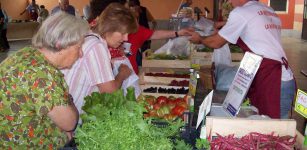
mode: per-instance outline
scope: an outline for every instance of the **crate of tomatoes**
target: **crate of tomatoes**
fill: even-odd
[[[159,96],[147,95],[143,95],[138,98],[138,101],[143,103],[146,105],[144,105],[147,111],[144,115],[145,118],[151,117],[152,118],[165,120],[170,121],[172,121],[176,119],[181,119],[185,121],[187,121],[188,117],[184,114],[188,114],[188,97],[187,95],[183,97],[167,96]]]

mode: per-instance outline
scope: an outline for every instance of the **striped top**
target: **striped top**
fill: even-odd
[[[85,38],[85,42],[82,46],[83,53],[83,57],[79,59],[75,63],[71,69],[62,70],[62,72],[65,76],[65,79],[69,87],[69,93],[73,96],[75,105],[81,115],[84,111],[80,109],[84,104],[84,97],[91,94],[93,92],[100,91],[96,85],[114,80],[114,76],[112,71],[111,60],[111,56],[109,51],[105,40],[101,38],[98,34],[91,33]]]

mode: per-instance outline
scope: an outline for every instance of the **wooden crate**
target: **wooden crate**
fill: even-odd
[[[170,84],[172,80],[182,81],[185,80],[189,80],[189,78],[184,78],[166,77],[160,77],[150,76],[146,76],[146,73],[181,73],[189,73],[189,69],[181,69],[171,68],[173,69],[165,68],[156,68],[142,67],[139,72],[139,80],[141,85],[145,84],[160,85],[166,85]]]
[[[190,60],[149,60],[145,58],[145,59],[142,60],[142,66],[145,67],[150,67],[167,68],[190,68],[191,64],[190,65]]]
[[[191,54],[191,67],[194,68],[199,69],[201,65],[202,66],[211,66],[212,62],[213,62],[212,58],[213,54],[213,52],[197,52],[193,51]],[[238,65],[242,59],[244,55],[244,53],[231,53],[232,65]]]
[[[155,87],[160,88],[158,87],[165,88],[170,88],[179,89],[183,87],[180,86],[173,86],[159,85],[147,84],[145,85],[140,85],[140,87],[142,91],[142,95],[148,95],[157,96],[155,97],[160,96],[168,96],[166,97],[170,96],[179,97],[183,97],[187,94],[176,94],[160,93],[147,93],[143,92],[143,90],[151,87]],[[188,87],[184,87],[186,89],[188,89]]]
[[[214,136],[216,136],[216,132],[217,133],[223,136],[227,136],[228,135],[233,134],[237,137],[241,137],[246,135],[251,132],[256,132],[264,134],[270,134],[273,132],[277,135],[282,136],[289,135],[294,137],[297,136],[296,139],[295,147],[302,150],[307,148],[307,146],[303,145],[304,141],[304,137],[301,133],[296,130],[296,121],[292,119],[276,119],[260,120],[241,118],[227,118],[207,116],[206,119],[206,137],[210,139]]]
[[[241,118],[231,118],[215,117],[207,116],[206,119],[206,133],[207,137],[211,138],[212,136],[216,136],[216,133],[221,134],[219,135],[225,136],[231,134],[233,134],[238,137],[241,137],[251,132],[256,132],[264,134],[269,134],[273,132],[281,136],[287,135],[294,136],[296,135],[296,121],[292,119],[272,119],[260,120]]]
[[[215,89],[215,85],[214,72],[214,63],[213,63],[209,66],[210,65],[201,66],[199,72],[200,78],[200,82],[204,87],[206,89]]]
[[[145,51],[144,53],[143,51],[142,67],[146,67],[163,68],[190,68],[191,64],[191,60],[190,59],[182,60],[177,59],[173,60],[161,60],[151,59],[147,59],[148,55],[148,51]]]

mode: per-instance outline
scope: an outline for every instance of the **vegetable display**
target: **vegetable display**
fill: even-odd
[[[217,137],[212,140],[210,145],[212,150],[221,150],[219,149],[228,150],[235,150],[233,149],[244,150],[246,149],[251,150],[257,150],[262,149],[269,150],[273,149],[280,150],[292,150],[294,146],[296,139],[296,137],[286,136],[280,136],[272,134],[264,134],[252,132],[245,136],[241,138],[235,138],[233,134],[224,137],[218,134],[217,133]]]
[[[189,73],[181,74],[177,74],[163,73],[147,73],[144,75],[148,76],[163,77],[167,77],[182,78],[190,78],[190,74]]]
[[[187,97],[183,98],[176,98],[172,96],[167,97],[165,96],[160,96],[156,98],[153,96],[143,96],[143,98],[140,98],[139,101],[141,102],[145,102],[145,108],[147,109],[147,113],[143,115],[146,117],[153,118],[165,119],[164,120],[172,121],[179,117],[180,118],[184,117],[183,116],[183,113],[187,110],[188,106],[186,101]]]
[[[179,120],[173,122],[164,128],[160,128],[152,124],[152,119],[144,119],[143,114],[146,110],[142,103],[137,103],[134,94],[134,88],[128,88],[126,97],[124,96],[123,91],[119,90],[111,94],[106,93],[102,94],[96,92],[85,98],[85,105],[81,108],[87,113],[81,114],[81,117],[83,122],[82,126],[77,128],[76,133],[76,141],[78,144],[78,149],[93,150],[139,150],[143,149],[152,150],[171,150],[176,144],[169,137],[179,136],[178,135],[179,128],[183,126],[183,122]]]
[[[152,60],[150,59],[159,60],[173,60],[177,59],[180,60],[184,60],[189,59],[189,56],[181,55],[172,55],[164,53],[159,53],[161,54],[149,54],[151,55],[147,56],[147,59]]]
[[[182,87],[180,88],[166,88],[158,87],[160,88],[156,87],[149,87],[151,88],[147,88],[142,91],[145,93],[160,93],[175,94],[186,94],[190,91],[188,90],[190,89]]]
[[[173,79],[169,85],[170,86],[189,86],[189,81],[187,80],[180,81],[174,80]]]

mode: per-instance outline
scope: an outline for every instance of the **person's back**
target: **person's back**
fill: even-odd
[[[252,45],[254,47],[249,47],[254,51],[256,51],[258,55],[261,55],[271,59],[278,60],[282,57],[286,56],[283,50],[281,43],[281,22],[279,18],[273,9],[261,3],[251,1],[243,6],[235,8],[231,13],[229,17],[238,19],[229,19],[233,22],[227,22],[228,25],[234,22],[240,23],[241,27],[245,26],[243,30],[248,31],[240,36],[243,41],[248,45]],[[232,31],[230,30],[226,31],[228,32],[241,31],[241,29],[237,29]],[[236,39],[227,39],[234,43],[236,43]],[[222,28],[221,33],[226,34]],[[273,52],[269,53],[267,51],[268,49]]]
[[[49,12],[46,8],[45,10],[45,6],[43,5],[41,5],[40,8],[39,16],[38,21],[39,22],[41,23],[42,22],[49,16]]]
[[[71,5],[69,4],[69,0],[59,0],[59,5],[52,9],[51,14],[54,14],[60,11],[65,11],[67,13],[75,16],[76,15],[75,8]]]
[[[25,10],[21,13],[19,14],[22,15],[27,11],[29,12],[30,18],[34,21],[36,21],[38,17],[39,10],[39,6],[37,5],[35,0],[32,0],[32,3],[27,6]]]
[[[62,103],[60,96],[55,98],[53,93],[61,93],[60,87],[68,87],[63,81],[61,72],[45,60],[43,55],[38,50],[31,48],[24,48],[24,49],[16,53],[11,57],[3,61],[0,66],[0,90],[0,97],[1,101],[0,104],[1,124],[5,123],[6,125],[0,128],[1,133],[8,133],[4,136],[0,135],[0,149],[2,149],[6,146],[15,146],[16,149],[22,149],[28,146],[34,148],[40,149],[43,148],[47,150],[48,146],[57,147],[56,145],[63,145],[67,139],[63,133],[59,130],[47,115],[47,114],[53,106]],[[58,89],[54,87],[53,83],[57,84]],[[15,131],[9,133],[6,131]],[[48,90],[53,88],[53,91]],[[62,82],[63,85],[58,84]]]
[[[180,6],[180,10],[181,9],[185,7],[190,7],[192,4],[193,3],[192,0],[188,0]]]

